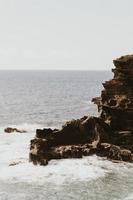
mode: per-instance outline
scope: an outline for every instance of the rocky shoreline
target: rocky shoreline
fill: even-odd
[[[111,160],[120,161],[133,162],[133,55],[126,55],[128,56],[123,56],[113,61],[116,68],[112,70],[114,74],[114,79],[107,81],[103,84],[104,88],[100,97],[93,98],[93,102],[97,104],[100,115],[99,117],[89,116],[84,116],[83,118],[75,120],[68,122],[60,129],[42,129],[44,130],[37,129],[35,138],[31,142],[30,147],[29,160],[34,164],[47,165],[49,160],[53,159],[72,158],[80,158],[94,154],[104,157]]]

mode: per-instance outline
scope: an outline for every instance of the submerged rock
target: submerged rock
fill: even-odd
[[[53,159],[70,158],[82,158],[82,156],[86,156],[91,155],[95,153],[99,156],[103,156],[108,158],[112,160],[133,162],[133,55],[127,55],[114,60],[114,64],[116,68],[112,70],[114,73],[114,77],[112,80],[108,81],[103,84],[104,88],[100,97],[93,98],[93,102],[97,104],[100,117],[90,117],[86,116],[80,119],[74,120],[68,122],[60,129],[50,129],[37,130],[35,139],[31,140],[29,160],[35,164],[47,165],[49,160]]]
[[[9,166],[13,166],[23,163],[20,161],[16,161],[15,163],[15,161],[11,163],[10,162]]]

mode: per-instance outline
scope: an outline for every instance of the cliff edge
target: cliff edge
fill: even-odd
[[[82,158],[82,156],[88,156],[94,154],[106,157],[107,159],[120,161],[133,162],[133,55],[126,55],[128,56],[123,56],[113,61],[115,67],[116,68],[112,69],[114,76],[112,80],[107,81],[103,83],[104,89],[101,93],[101,97],[93,98],[93,102],[97,104],[100,115],[99,117],[94,117],[84,116],[83,118],[75,120],[68,122],[60,129],[42,129],[44,130],[37,129],[35,138],[31,142],[30,147],[29,160],[35,164],[47,165],[49,160],[53,159],[70,158]]]

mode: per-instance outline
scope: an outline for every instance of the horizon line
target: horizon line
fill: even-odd
[[[109,70],[105,69],[0,69],[0,71],[102,71],[100,72],[105,71],[111,71],[111,68],[110,70],[108,69]]]

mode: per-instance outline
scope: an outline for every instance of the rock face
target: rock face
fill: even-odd
[[[101,119],[108,124],[109,124],[113,132],[112,138],[114,144],[123,146],[127,148],[133,149],[133,55],[128,55],[130,56],[124,56],[117,59],[113,61],[116,68],[111,70],[114,72],[114,78],[111,80],[104,83],[103,85],[105,89],[102,91],[100,104],[99,102],[98,104],[97,101],[98,109],[100,105],[101,115]]]
[[[56,129],[49,129],[37,130],[35,139],[31,140],[30,151],[30,159],[34,164],[47,165],[49,160],[53,159],[70,158],[82,158],[82,156],[86,156],[91,155],[95,153],[99,156],[107,157],[107,159],[123,161],[133,162],[133,55],[128,55],[114,60],[114,64],[116,68],[112,70],[114,73],[114,77],[112,80],[108,81],[103,84],[104,88],[102,92],[101,97],[93,98],[93,102],[97,104],[100,117],[88,117],[86,116],[80,119],[71,121],[66,123],[60,130]]]

